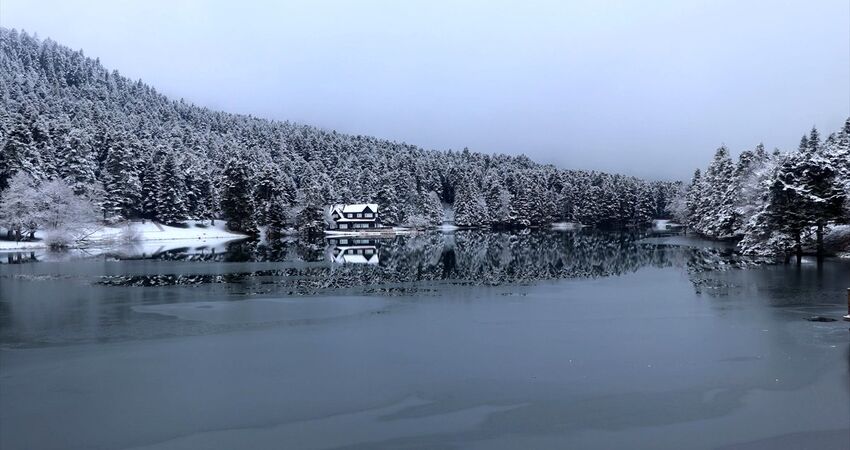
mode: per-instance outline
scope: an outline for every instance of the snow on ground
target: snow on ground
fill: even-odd
[[[160,224],[152,221],[138,222],[131,222],[127,225],[119,226],[104,226],[96,229],[81,242],[79,246],[91,246],[149,242],[150,241],[186,241],[196,245],[211,240],[220,241],[246,238],[244,235],[225,230],[225,220],[216,220],[215,225],[211,225],[206,221],[196,221],[192,220],[185,222],[186,227],[177,227]],[[0,251],[6,251],[45,248],[44,240],[30,242],[0,241]],[[36,238],[43,239],[43,233],[37,231]]]
[[[45,246],[42,241],[26,242],[18,242],[12,241],[0,240],[0,251],[9,250],[18,250],[33,249],[44,248]]]
[[[145,223],[133,222],[131,226],[133,230],[138,236],[138,241],[175,240],[184,240],[188,239],[195,240],[218,239],[238,239],[245,238],[245,235],[236,233],[226,230],[225,226],[226,222],[222,220],[216,220],[215,225],[211,225],[206,221],[192,221],[185,222],[186,226],[185,228],[162,225],[156,222],[146,221]],[[110,238],[121,237],[121,234],[127,227],[105,227],[103,233],[104,238]]]
[[[451,223],[444,223],[440,225],[437,229],[442,232],[452,232],[458,229],[459,228],[455,225]]]

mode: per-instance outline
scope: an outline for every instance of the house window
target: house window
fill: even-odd
[[[356,215],[357,218],[362,218],[363,216],[363,214],[361,213],[357,213],[357,217]]]
[[[341,229],[346,229],[348,228],[348,224],[343,224],[345,223],[339,225],[340,230]]]
[[[368,218],[372,218],[373,217],[373,213],[366,213],[365,212],[364,217]]]

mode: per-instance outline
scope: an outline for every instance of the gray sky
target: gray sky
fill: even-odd
[[[721,142],[737,152],[763,141],[768,147],[795,148],[801,134],[815,124],[825,132],[835,131],[850,114],[850,1],[715,0],[711,1],[412,1],[86,1],[0,0],[0,26],[31,31],[98,58],[109,68],[151,84],[165,94],[217,109],[301,122],[350,133],[373,135],[440,149],[468,147],[481,152],[525,153],[534,159],[567,168],[608,170],[653,178],[688,178],[695,167],[705,165]]]

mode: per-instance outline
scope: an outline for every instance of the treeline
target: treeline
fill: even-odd
[[[728,239],[739,239],[738,248],[746,254],[797,256],[798,260],[806,247],[814,248],[819,256],[824,254],[823,237],[830,226],[850,222],[850,118],[841,129],[823,139],[816,128],[802,138],[797,151],[786,153],[775,150],[769,154],[762,145],[741,153],[737,162],[733,162],[725,146],[718,149],[712,162],[704,172],[697,169],[690,184],[673,206],[675,216],[695,231],[711,238]]]
[[[670,215],[669,202],[680,186],[667,182],[653,182],[607,173],[566,170],[535,163],[524,156],[490,155],[468,151],[436,151],[372,137],[348,135],[303,125],[219,112],[166,98],[141,81],[131,81],[78,51],[14,30],[0,29],[0,191],[8,186],[14,173],[26,173],[35,184],[60,178],[70,185],[76,194],[94,199],[106,221],[146,218],[174,224],[187,219],[226,218],[231,229],[252,232],[265,225],[272,231],[293,227],[310,234],[322,229],[322,208],[331,203],[377,202],[385,223],[427,226],[443,222],[445,206],[453,206],[455,223],[464,226],[529,227],[564,221],[611,227],[643,224],[654,218]]]

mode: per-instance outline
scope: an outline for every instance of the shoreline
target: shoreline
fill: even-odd
[[[84,239],[78,241],[73,245],[66,248],[71,250],[120,245],[130,245],[149,242],[164,241],[182,241],[233,240],[249,238],[249,236],[224,229],[226,221],[215,219],[216,225],[209,225],[204,221],[191,220],[184,223],[184,227],[170,226],[151,221],[141,222],[132,222],[130,227],[126,226],[102,226]],[[0,240],[0,253],[48,249],[43,231],[36,232],[37,241],[12,241]]]

